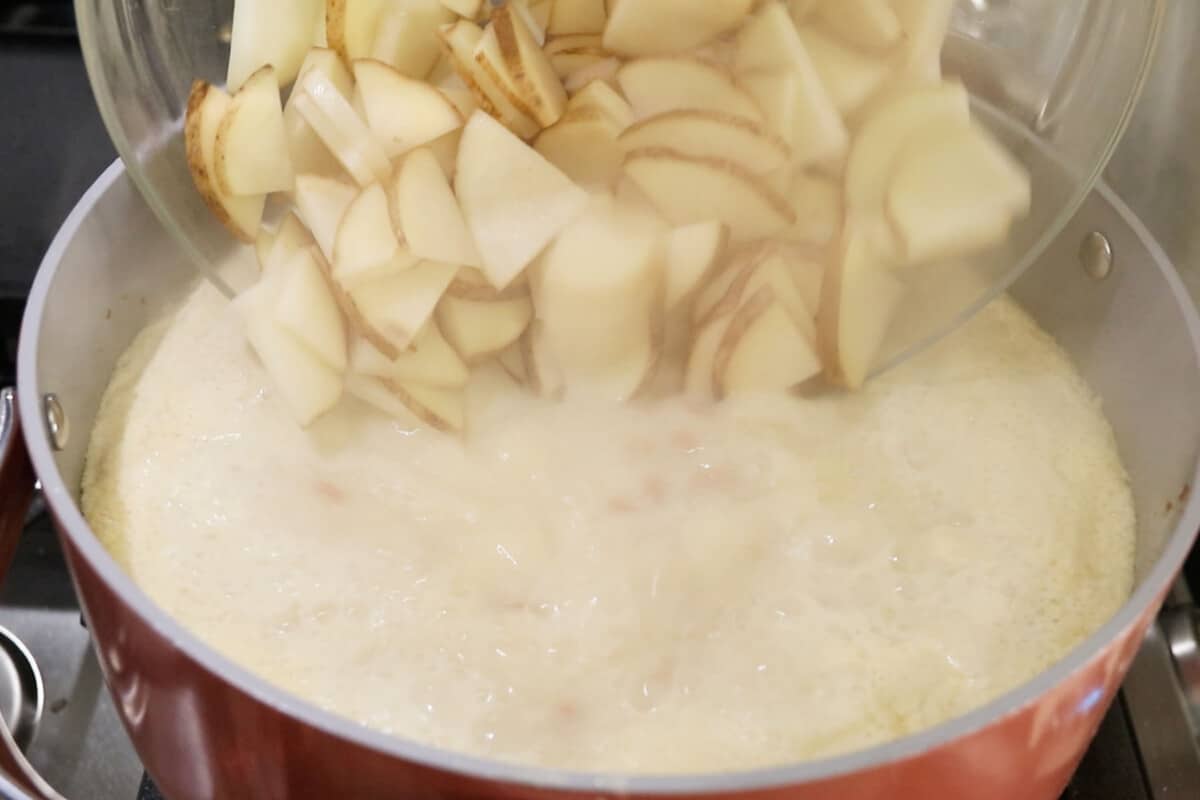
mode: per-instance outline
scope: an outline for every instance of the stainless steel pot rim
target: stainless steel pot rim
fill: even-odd
[[[1191,492],[1168,544],[1148,575],[1116,614],[1057,663],[1028,682],[965,715],[895,741],[843,755],[799,764],[732,773],[659,776],[588,773],[535,768],[455,753],[374,731],[288,694],[214,651],[158,607],[124,572],[92,532],[58,470],[49,439],[38,414],[43,388],[38,385],[37,344],[44,308],[58,265],[82,222],[126,171],[117,160],[89,188],[61,227],[43,259],[31,291],[22,326],[18,359],[18,405],[25,417],[25,442],[46,498],[71,541],[107,584],[114,587],[152,628],[209,671],[220,676],[257,701],[328,734],[398,759],[491,781],[568,791],[654,794],[699,794],[766,789],[828,779],[910,758],[980,730],[1028,706],[1089,663],[1106,646],[1137,621],[1181,567],[1200,524],[1200,491]],[[1129,209],[1102,183],[1096,189],[1120,214],[1143,243],[1166,278],[1189,330],[1196,369],[1200,369],[1200,320],[1184,286],[1161,249]],[[1191,486],[1200,486],[1200,462],[1192,470]]]

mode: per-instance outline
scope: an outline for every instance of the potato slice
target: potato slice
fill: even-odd
[[[554,70],[522,15],[509,3],[494,9],[491,26],[494,29],[507,78],[533,113],[533,118],[543,127],[554,124],[562,115],[566,107],[567,97],[561,80]]]
[[[906,76],[912,79],[930,82],[940,80],[942,76],[940,56],[949,28],[955,0],[892,0],[892,7],[899,21],[903,34],[901,45],[901,67]]]
[[[591,187],[611,187],[620,175],[624,156],[624,149],[618,142],[620,128],[605,112],[590,106],[570,111],[554,125],[542,131],[534,143],[535,149],[576,183]]]
[[[821,3],[817,13],[828,26],[844,40],[856,46],[867,49],[885,50],[899,43],[902,35],[900,22],[890,0],[836,0]]]
[[[733,317],[731,313],[707,321],[695,332],[685,370],[684,391],[691,395],[711,399],[715,397],[714,388],[715,361],[718,351]]]
[[[396,173],[394,194],[404,237],[410,250],[419,258],[472,267],[481,267],[482,261],[453,192],[435,156],[427,149],[422,148],[409,153]]]
[[[276,232],[265,227],[261,227],[255,239],[254,243],[256,259],[259,265],[260,272],[266,269],[269,262],[270,252],[274,245],[276,236]]]
[[[462,432],[466,428],[465,409],[465,398],[462,390],[428,386],[412,383],[401,383],[384,379],[384,384],[394,394],[422,421],[434,429],[449,433]]]
[[[362,55],[388,64],[407,77],[418,79],[425,78],[433,68],[439,57],[438,31],[441,26],[456,20],[456,14],[441,5],[440,0],[390,0],[381,16],[370,49]]]
[[[826,375],[832,382],[853,389],[861,387],[872,369],[885,341],[888,330],[906,293],[906,287],[896,276],[887,258],[875,249],[870,238],[859,231],[853,221],[848,221],[843,231],[837,258],[826,273],[817,321],[817,342]]]
[[[362,187],[385,178],[391,173],[391,166],[383,147],[337,87],[320,69],[313,68],[299,80],[296,90],[299,94],[292,100],[299,112],[355,181]]]
[[[497,73],[498,67],[485,68],[484,63],[491,64],[485,56],[481,62],[477,57],[477,51],[483,42],[484,33],[478,26],[466,20],[461,21],[440,31],[440,38],[444,51],[461,79],[474,94],[479,104],[479,109],[496,118],[523,139],[530,139],[541,129],[537,123],[514,105],[505,86]]]
[[[288,259],[297,251],[303,248],[307,248],[314,244],[313,236],[295,212],[288,212],[276,229],[273,235],[270,250],[260,262],[264,275],[285,264]]]
[[[231,103],[231,98],[221,90],[203,81],[195,81],[188,99],[184,130],[187,164],[198,192],[214,216],[239,239],[248,243],[254,243],[262,219],[266,196],[233,196],[221,191],[215,178],[215,143],[220,124]]]
[[[659,147],[666,147],[690,156],[735,161],[751,173],[760,174],[780,169],[789,163],[790,149],[782,139],[769,131],[758,121],[714,111],[681,110],[668,112],[644,119],[625,130],[620,137],[621,144],[628,150]]]
[[[232,100],[218,127],[214,148],[216,179],[222,193],[240,196],[265,194],[292,190],[294,175],[288,147],[288,139],[283,119],[279,85],[273,68],[267,65],[248,78]]]
[[[238,92],[248,77],[267,65],[273,66],[280,84],[290,83],[295,77],[313,38],[319,19],[323,18],[324,6],[323,0],[296,0],[288,5],[285,14],[273,0],[238,0],[234,4],[230,35],[230,51],[226,85],[230,92]]]
[[[344,214],[357,195],[355,188],[336,179],[306,175],[301,175],[296,178],[294,196],[298,214],[326,258],[333,259],[337,234]]]
[[[793,178],[787,193],[797,220],[793,226],[782,233],[780,238],[799,244],[823,246],[831,242],[841,228],[843,214],[843,194],[840,182],[825,176],[800,172]]]
[[[547,32],[555,36],[574,34],[603,34],[607,21],[607,13],[604,0],[555,0]]]
[[[547,56],[552,56],[560,54],[583,54],[609,58],[612,54],[603,45],[602,36],[590,34],[573,34],[569,35],[556,36],[545,44],[544,51]]]
[[[727,226],[717,220],[693,224],[674,229],[666,236],[666,279],[665,308],[669,313],[690,298],[699,287],[714,271],[724,255],[729,239]]]
[[[371,60],[361,60],[354,63],[354,75],[368,126],[382,144],[388,156],[394,157],[431,142],[461,127],[465,119],[447,96],[423,81],[410,78],[382,62]]]
[[[247,339],[285,405],[299,425],[307,426],[336,405],[342,396],[342,380],[338,372],[328,366],[311,350],[278,324],[275,318],[274,305],[277,299],[278,283],[272,280],[262,281],[235,298],[234,307],[243,321]]]
[[[599,82],[614,88],[617,84],[616,77],[622,62],[614,57],[598,58],[586,64],[574,66],[564,72],[555,68],[563,78],[564,88],[570,96],[579,92],[593,82]]]
[[[728,224],[732,240],[736,243],[775,235],[797,221],[789,203],[764,181],[738,164],[717,159],[690,157],[666,148],[650,148],[632,151],[625,157],[625,174],[633,180],[669,222],[676,226],[717,219]]]
[[[764,286],[746,300],[729,321],[716,352],[713,369],[714,393],[719,397],[731,394],[786,391],[822,373],[822,365],[809,334],[792,316],[785,303],[778,301],[771,286]]]
[[[393,229],[386,192],[380,184],[372,184],[359,192],[346,207],[337,228],[332,254],[333,275],[344,286],[351,286],[381,268],[391,268],[400,248],[400,242]],[[410,258],[394,266],[401,267],[415,265],[416,259]]]
[[[938,85],[923,87],[902,92],[873,110],[862,123],[855,137],[847,159],[844,179],[846,208],[861,219],[864,234],[873,237],[875,247],[884,252],[894,251],[899,247],[894,234],[884,219],[884,207],[887,190],[900,158],[908,144],[926,132],[965,129],[970,123],[969,97],[962,85],[954,82],[946,82]]]
[[[441,388],[462,388],[467,384],[470,375],[467,365],[444,337],[436,324],[431,322],[426,324],[414,340],[411,348],[393,360],[382,354],[366,340],[361,338],[354,339],[350,347],[349,368],[354,373],[389,379],[404,383],[414,383]]]
[[[356,285],[346,291],[356,310],[348,315],[351,326],[386,356],[394,360],[410,347],[420,331],[432,317],[435,309],[456,271],[454,266],[424,260],[412,267],[394,270],[390,273]]]
[[[762,119],[762,112],[751,96],[738,87],[726,73],[710,64],[693,58],[677,57],[642,58],[628,62],[619,69],[617,76],[618,83],[638,118],[642,119],[666,112],[683,109],[716,111],[756,120]]]
[[[609,10],[609,19],[604,35],[604,44],[611,51],[629,56],[643,56],[679,53],[699,46],[736,27],[750,11],[755,0],[722,0],[703,2],[692,0],[634,0],[619,3]]]
[[[485,112],[477,111],[468,122],[459,149],[455,189],[459,204],[483,261],[482,269],[494,287],[501,289],[509,285],[564,228],[582,212],[589,197],[557,168]]]
[[[483,0],[439,0],[445,7],[459,16],[471,19],[473,19],[480,13],[483,4]]]
[[[894,70],[894,64],[887,58],[864,53],[838,40],[819,27],[808,26],[800,29],[800,37],[818,73],[837,109],[844,115],[852,114],[877,92]]]
[[[533,304],[527,295],[504,300],[488,301],[474,301],[452,296],[448,293],[443,298],[436,313],[437,322],[447,339],[461,358],[469,364],[476,364],[508,347],[517,341],[527,328],[533,316]]]
[[[293,91],[284,107],[284,124],[288,139],[288,148],[295,174],[305,174],[339,178],[347,176],[341,164],[296,108],[295,99],[303,93]],[[345,98],[353,95],[354,85],[352,76],[335,51],[327,48],[314,47],[307,54],[299,71],[299,81],[310,69],[320,69]]]
[[[350,64],[353,60],[370,56],[380,20],[387,6],[387,0],[326,0],[325,15],[326,37],[329,47],[337,52],[346,64]]]
[[[565,229],[539,260],[534,284],[534,300],[545,350],[561,376],[567,392],[623,401],[634,394],[642,383],[656,355],[653,331],[655,316],[661,313],[661,289],[663,282],[663,255],[657,228],[614,203],[610,198],[602,196],[593,199],[587,212]]]
[[[848,136],[840,114],[797,30],[786,11],[778,2],[765,5],[739,32],[736,65],[738,80],[765,111],[777,134],[790,144],[795,162],[800,165],[837,159],[844,155],[848,144]]]
[[[887,203],[888,215],[898,231],[907,264],[969,255],[1004,242],[1014,217],[1027,214],[1031,201],[1031,182],[1026,170],[981,126],[929,131],[915,139],[901,156],[888,190]]]
[[[309,248],[300,248],[292,256],[281,268],[283,272],[281,289],[275,310],[275,321],[315,353],[327,366],[339,373],[345,369],[347,362],[347,346],[345,325],[338,305]]]
[[[569,108],[573,111],[588,108],[595,108],[604,112],[622,131],[634,122],[635,118],[633,110],[629,104],[611,84],[599,81],[593,81],[578,92],[571,100]]]

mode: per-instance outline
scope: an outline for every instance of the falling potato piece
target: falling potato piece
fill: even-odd
[[[426,386],[414,383],[401,383],[384,378],[384,384],[422,421],[434,429],[450,433],[462,432],[466,427],[465,412],[465,398],[462,390]]]
[[[733,317],[732,312],[726,315],[708,320],[694,332],[685,370],[684,389],[689,395],[710,399],[715,398],[714,387],[715,362],[718,351]]]
[[[495,288],[501,289],[510,284],[564,228],[582,212],[589,197],[558,169],[488,114],[478,111],[468,121],[459,149],[455,189],[459,203],[483,261],[482,270]]]
[[[939,81],[942,76],[940,56],[949,28],[955,0],[892,0],[892,8],[899,21],[903,34],[900,46],[902,53],[899,65],[906,78],[921,81]]]
[[[267,65],[249,77],[231,101],[217,130],[214,152],[217,183],[222,193],[236,196],[259,195],[292,190],[294,175],[288,147],[288,137],[284,125],[279,86],[274,69]]]
[[[900,22],[890,0],[835,0],[821,3],[817,12],[820,17],[836,34],[849,43],[865,49],[886,50],[899,42],[902,35]]]
[[[421,148],[407,155],[396,174],[395,196],[403,235],[409,249],[419,258],[478,268],[482,261],[453,192],[435,156],[427,149]]]
[[[347,361],[347,347],[345,327],[339,307],[309,248],[300,248],[282,267],[281,289],[275,310],[276,322],[311,350],[329,367],[339,373],[346,368]]]
[[[1028,213],[1031,201],[1031,180],[1023,167],[982,126],[972,126],[929,131],[916,137],[902,154],[888,190],[887,203],[888,215],[899,233],[906,262],[911,264],[968,255],[1004,242],[1013,219]]]
[[[480,12],[484,0],[439,0],[445,7],[459,16],[467,18],[475,18]]]
[[[386,178],[392,169],[383,147],[337,87],[320,69],[315,68],[308,71],[298,82],[295,92],[300,93],[292,100],[299,112],[355,181],[361,186]]]
[[[619,69],[617,79],[622,91],[639,119],[681,109],[716,111],[755,120],[762,119],[762,112],[751,96],[734,84],[731,78],[721,70],[705,62],[693,58],[679,57],[642,58],[628,62]]]
[[[872,369],[886,339],[887,332],[904,297],[906,288],[896,275],[886,256],[876,251],[869,237],[863,235],[851,219],[844,228],[837,258],[826,272],[817,322],[818,333],[817,342],[827,379],[852,390],[861,387]]]
[[[604,44],[611,51],[629,56],[644,56],[679,53],[704,44],[738,25],[754,6],[754,0],[721,0],[702,2],[695,0],[635,0],[631,2],[620,2],[609,10],[609,19],[604,35]]]
[[[716,219],[728,224],[733,242],[740,242],[773,236],[796,222],[792,207],[770,185],[738,164],[717,159],[689,157],[666,148],[649,148],[630,152],[626,157],[625,172],[646,194],[668,221],[677,226]]]
[[[787,194],[797,220],[795,224],[781,234],[780,238],[798,245],[810,245],[821,248],[830,243],[840,230],[843,216],[843,192],[839,181],[823,175],[799,172],[794,177]]]
[[[844,179],[846,208],[859,219],[861,233],[872,238],[874,247],[884,253],[897,254],[902,246],[892,225],[887,220],[884,207],[887,190],[898,166],[901,155],[909,144],[927,134],[943,130],[965,129],[970,123],[969,96],[960,83],[947,82],[942,84],[906,90],[872,108],[860,126],[847,159]]]
[[[639,389],[656,355],[653,340],[654,316],[661,312],[661,288],[663,280],[663,253],[656,227],[601,195],[591,201],[588,210],[559,235],[537,264],[534,299],[542,342],[561,376],[568,395],[577,392],[614,399],[626,399]]]
[[[469,364],[474,364],[507,348],[519,339],[526,329],[533,316],[533,306],[528,296],[492,301],[479,301],[469,300],[447,294],[440,303],[436,313],[438,325],[456,352]]]
[[[347,176],[341,164],[297,109],[295,101],[303,92],[292,92],[284,108],[284,124],[288,139],[288,148],[295,175],[305,174],[341,178]],[[306,55],[298,73],[300,79],[311,69],[320,69],[345,97],[353,95],[354,85],[352,76],[336,52],[329,48],[313,47]]]
[[[572,180],[582,186],[595,187],[611,187],[620,175],[625,151],[617,141],[621,128],[602,110],[588,106],[569,111],[554,125],[542,131],[534,143],[535,150],[558,168]]]
[[[593,81],[584,87],[572,97],[569,106],[570,110],[581,110],[587,108],[595,108],[606,114],[622,131],[635,121],[634,111],[628,102],[611,84],[601,81]]]
[[[279,283],[275,280],[264,280],[239,295],[234,302],[234,308],[242,318],[247,339],[294,419],[302,426],[307,426],[336,405],[342,394],[342,380],[339,373],[325,364],[315,353],[277,323],[273,309],[277,300]]]
[[[685,226],[672,230],[666,237],[666,278],[665,309],[670,312],[688,299],[715,270],[723,256],[728,243],[728,228],[720,221],[708,221]]]
[[[586,64],[579,65],[565,71],[559,70],[556,64],[556,69],[563,78],[564,88],[570,96],[579,92],[593,82],[600,82],[614,88],[617,84],[616,76],[621,64],[620,60],[610,57],[597,57]]]
[[[555,36],[573,34],[603,34],[607,21],[607,13],[604,0],[554,0],[552,13],[547,32]]]
[[[842,42],[818,26],[807,26],[799,30],[799,35],[818,73],[837,109],[844,115],[853,114],[879,90],[894,69],[894,65],[887,58],[866,53]]]
[[[442,6],[439,0],[391,0],[379,18],[377,28],[369,50],[361,55],[387,64],[408,77],[418,79],[425,78],[437,62],[440,49],[437,36],[439,27],[456,19],[456,14]]]
[[[275,243],[276,232],[262,226],[259,231],[254,243],[256,259],[259,265],[260,271],[265,270],[269,262],[270,253]]]
[[[725,329],[715,356],[713,370],[714,393],[719,397],[731,394],[786,391],[822,373],[822,365],[809,334],[796,321],[784,303],[777,300],[772,287],[764,286],[746,300],[733,315]]]
[[[295,77],[313,38],[319,19],[323,19],[324,3],[320,0],[296,0],[290,3],[284,14],[274,0],[235,0],[230,31],[230,52],[226,84],[229,91],[237,92],[249,76],[268,65],[272,65],[281,84],[290,83]]]
[[[365,280],[369,280],[381,269],[392,271],[415,265],[417,258],[408,252],[398,263],[396,259],[401,250],[400,242],[393,229],[386,193],[380,184],[372,184],[361,191],[347,207],[338,227],[333,252],[333,274],[340,284],[348,288]]]
[[[263,258],[260,253],[260,263],[264,275],[283,265],[297,250],[310,247],[315,242],[309,230],[294,212],[288,212],[272,234],[270,248]]]
[[[416,431],[428,427],[389,387],[382,378],[350,372],[344,378],[345,393],[390,418],[407,430]]]
[[[566,107],[567,97],[561,81],[524,18],[510,3],[496,8],[493,12],[491,26],[495,33],[506,76],[528,108],[532,110],[534,119],[543,127],[554,124],[562,115]]]
[[[326,36],[329,47],[337,52],[347,65],[360,58],[369,57],[381,19],[387,6],[387,0],[326,0],[325,18]]]
[[[739,31],[736,68],[739,82],[764,110],[776,133],[789,143],[797,166],[836,159],[844,155],[848,144],[848,136],[841,116],[798,32],[782,6],[773,2],[767,4]]]
[[[188,99],[184,130],[187,164],[198,192],[214,216],[239,239],[250,244],[255,241],[265,206],[266,196],[235,196],[222,192],[217,183],[215,173],[215,145],[220,124],[231,103],[231,98],[221,90],[202,81],[195,81]]]
[[[412,343],[412,347],[393,360],[384,355],[365,339],[355,337],[350,347],[349,368],[354,373],[395,380],[404,383],[414,383],[436,387],[451,388],[462,388],[469,381],[469,370],[459,355],[446,340],[435,323],[431,322],[425,325]]]
[[[440,31],[440,40],[447,57],[462,80],[475,96],[479,104],[479,109],[498,119],[521,138],[532,138],[540,128],[536,122],[516,107],[508,97],[509,93],[498,78],[495,65],[485,69],[484,63],[491,64],[483,53],[478,53],[482,61],[477,58],[477,52],[484,39],[484,32],[478,26],[466,20],[461,21]]]
[[[412,267],[395,270],[391,273],[356,285],[347,290],[356,312],[348,315],[352,326],[386,356],[394,360],[410,347],[416,337],[432,316],[437,305],[455,274],[456,266],[423,260]]]
[[[409,78],[386,64],[371,60],[361,60],[354,63],[354,73],[357,89],[362,102],[368,126],[382,144],[388,156],[394,157],[431,142],[461,127],[465,119],[447,96],[425,82]]]
[[[298,215],[310,232],[325,257],[333,261],[337,234],[345,213],[358,194],[355,188],[336,179],[309,175],[299,175],[295,182],[294,198]]]
[[[634,124],[622,133],[620,141],[627,150],[658,147],[669,148],[689,156],[723,159],[735,162],[754,174],[762,174],[783,168],[790,160],[790,148],[781,138],[770,132],[760,122],[717,111],[679,110],[652,116]]]
[[[560,54],[580,54],[593,55],[599,57],[608,57],[612,55],[603,45],[602,36],[591,34],[573,34],[569,35],[556,36],[545,45],[544,51],[547,56],[552,56]]]

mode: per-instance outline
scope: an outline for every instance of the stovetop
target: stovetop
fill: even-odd
[[[84,191],[115,156],[91,98],[74,34],[72,0],[0,0],[0,108],[0,154],[4,155],[6,192],[0,193],[0,351],[0,386],[12,385],[17,329],[28,289],[38,263],[59,225]],[[22,641],[41,670],[45,705],[27,754],[35,767],[68,798],[163,800],[146,776],[118,720],[81,620],[62,555],[45,514],[34,512],[20,545],[12,573],[0,591],[0,623]],[[1200,653],[1195,652],[1195,619],[1187,616],[1188,584],[1181,582],[1159,626],[1155,626],[1064,800],[1170,800],[1200,797],[1200,696],[1184,697],[1172,659],[1172,646],[1180,657],[1196,657],[1195,686],[1200,690]],[[1131,139],[1110,170],[1110,177],[1179,263],[1196,265],[1184,277],[1200,296],[1200,232],[1191,216],[1194,205],[1158,191],[1161,177],[1185,172],[1200,177],[1200,147],[1182,154],[1168,147],[1139,148],[1136,117]],[[1190,102],[1190,84],[1177,78],[1200,69],[1200,48],[1172,47],[1169,51],[1184,53],[1186,63],[1160,63],[1147,90],[1160,106],[1200,119],[1200,103]],[[1174,3],[1166,30],[1168,36],[1194,36],[1200,29],[1200,3]],[[1189,561],[1191,586],[1200,597],[1200,557]],[[0,715],[11,712],[3,687],[5,671],[0,668]]]

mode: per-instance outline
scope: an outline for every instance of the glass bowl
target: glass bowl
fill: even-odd
[[[1126,126],[1151,62],[1166,0],[959,0],[942,60],[946,76],[958,76],[970,90],[977,115],[1027,167],[1034,181],[1031,214],[1015,226],[1006,245],[967,261],[931,265],[912,276],[910,294],[893,325],[886,350],[877,361],[876,373],[893,365],[950,331],[1002,292],[1054,241],[1097,181]],[[216,222],[195,190],[184,159],[183,118],[192,81],[198,77],[222,86],[226,72],[234,0],[75,0],[78,26],[85,61],[98,106],[115,146],[149,205],[198,268],[220,283],[213,268],[243,248]]]

